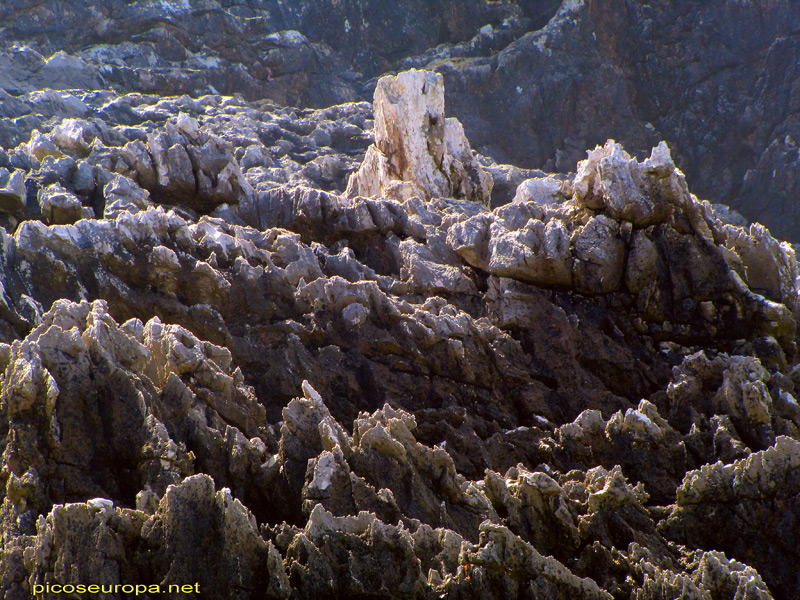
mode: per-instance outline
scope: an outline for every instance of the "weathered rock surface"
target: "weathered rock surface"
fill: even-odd
[[[640,159],[660,140],[667,140],[697,196],[731,205],[751,220],[764,223],[778,236],[797,242],[799,229],[797,220],[798,122],[793,104],[798,48],[794,34],[800,22],[798,6],[788,1],[743,3],[731,1],[702,5],[688,1],[652,4],[617,0],[562,1],[554,17],[539,30],[533,28],[495,49],[465,54],[459,45],[445,46],[405,63],[409,67],[437,69],[445,78],[449,113],[461,120],[475,149],[499,161],[547,171],[571,171],[586,149],[613,137]]]
[[[702,197],[732,205],[749,219],[769,226],[776,235],[797,242],[798,142],[800,133],[795,102],[798,48],[794,33],[800,23],[800,10],[792,1],[698,3],[687,0],[652,5],[620,0],[421,1],[401,0],[296,1],[290,6],[275,0],[261,0],[243,5],[223,0],[208,0],[198,7],[185,2],[24,2],[9,0],[0,9],[5,34],[0,42],[0,115],[30,121],[41,113],[24,111],[17,101],[18,95],[41,90],[100,89],[167,95],[241,94],[249,100],[268,98],[282,105],[317,107],[371,98],[378,75],[414,68],[436,70],[446,78],[448,113],[461,121],[475,148],[499,162],[548,171],[571,171],[586,149],[613,137],[638,158],[663,139],[668,142],[695,192]],[[85,107],[75,102],[63,107],[64,116],[84,117]]]
[[[667,536],[685,543],[694,544],[701,537],[705,540],[699,545],[712,546],[743,557],[749,555],[750,560],[773,585],[776,596],[791,597],[800,584],[796,570],[792,568],[783,570],[784,561],[775,561],[775,556],[790,557],[789,561],[797,561],[797,546],[783,546],[779,539],[795,539],[800,535],[800,525],[797,520],[800,485],[798,481],[798,468],[800,464],[800,443],[794,439],[780,436],[774,446],[728,465],[717,463],[687,474],[677,492],[677,501],[670,514],[661,527]],[[758,529],[750,527],[752,521],[759,523]],[[778,507],[778,511],[772,513],[772,506]]]
[[[489,205],[491,196],[492,180],[490,174],[484,170],[473,155],[462,126],[455,118],[445,118],[443,78],[433,72],[410,70],[395,77],[389,76],[380,79],[375,92],[375,144],[368,149],[361,167],[349,180],[347,195],[372,197],[383,196],[404,200],[416,196],[426,200],[437,197],[460,198]]]
[[[300,110],[213,93],[162,97],[183,71],[158,70],[163,52],[189,69],[226,48],[227,58],[196,77],[200,81],[237,60],[224,36],[244,35],[274,12],[288,24],[328,9],[366,40],[377,12],[418,19],[386,4],[347,3],[290,9],[269,3],[240,7],[133,4],[115,15],[86,7],[35,5],[30,19],[86,19],[97,41],[169,9],[171,18],[148,22],[136,39],[69,51],[40,65],[35,49],[6,48],[4,77],[28,82],[2,97],[0,172],[0,533],[0,587],[6,599],[29,599],[36,585],[92,583],[161,585],[197,583],[204,598],[527,598],[673,600],[793,599],[797,596],[799,444],[798,269],[793,247],[692,194],[666,143],[632,155],[612,139],[595,148],[556,174],[522,169],[473,154],[459,121],[444,116],[443,76],[421,70],[381,79],[373,107],[357,102]],[[447,21],[432,19],[442,42],[444,82],[480,63],[482,54],[523,47],[525,26],[544,26],[559,3],[467,3]],[[420,62],[434,60],[420,40],[387,39],[381,61],[347,46],[320,23],[331,50],[304,31],[267,35],[268,78],[299,82],[313,62],[322,71],[343,52],[374,75],[412,47]],[[569,26],[583,37],[586,14],[604,24],[594,3],[565,3],[544,30],[553,49]],[[199,24],[219,26],[219,45],[185,51]],[[49,68],[86,89],[39,91]],[[91,91],[100,77],[125,78],[126,92]],[[2,7],[22,37],[28,15],[14,2]],[[509,19],[469,37],[481,19]],[[306,95],[325,78],[302,83]],[[123,49],[132,63],[114,63]]]

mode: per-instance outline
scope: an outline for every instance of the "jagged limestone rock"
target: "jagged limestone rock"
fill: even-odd
[[[4,168],[0,168],[0,211],[12,214],[18,214],[25,211],[26,188],[25,183],[26,175],[24,171],[20,170],[15,170],[11,172]]]
[[[730,464],[714,463],[688,473],[677,491],[677,502],[659,528],[665,536],[680,542],[692,544],[701,536],[730,556],[747,558],[771,584],[769,588],[785,597],[790,597],[800,584],[796,570],[777,558],[790,555],[790,562],[797,562],[797,542],[800,531],[796,517],[800,495],[800,442],[780,435],[773,446]],[[753,521],[759,524],[757,528],[749,526]],[[776,505],[780,507],[777,512],[771,508]]]
[[[739,228],[690,193],[663,145],[640,163],[609,143],[577,177],[498,166],[477,157],[517,201],[491,208],[465,197],[451,178],[447,194],[398,197],[341,194],[369,144],[372,114],[366,102],[315,110],[293,109],[217,95],[170,97],[103,90],[2,95],[3,132],[39,129],[0,153],[0,167],[23,182],[26,205],[0,229],[0,489],[1,593],[13,600],[29,599],[32,583],[64,580],[67,563],[86,575],[127,583],[145,571],[160,581],[194,577],[220,598],[413,595],[420,598],[607,597],[653,600],[795,597],[792,485],[798,468],[790,461],[728,480],[731,466],[800,438],[800,368],[796,366],[797,271],[792,252],[759,227]],[[45,225],[32,199],[53,190],[81,203],[81,221]],[[697,505],[686,473],[716,473],[725,475]],[[446,164],[447,119],[440,142],[417,133],[433,164]],[[287,33],[269,41],[306,56],[313,42]],[[757,514],[766,534],[736,512],[744,507]],[[108,553],[78,551],[99,541]],[[466,147],[451,143],[452,156],[467,157]],[[209,529],[198,535],[190,519]]]
[[[527,179],[520,183],[513,198],[512,202],[516,203],[525,202],[534,202],[543,206],[557,204],[562,202],[564,198],[560,194],[563,183],[553,177],[537,177],[535,178]]]
[[[52,224],[66,224],[73,223],[81,218],[83,214],[83,207],[79,199],[74,195],[68,192],[59,183],[55,183],[39,190],[38,195],[38,202],[42,215],[47,223]]]
[[[442,75],[433,72],[410,70],[395,76],[385,76],[379,80],[374,97],[375,129],[375,144],[369,148],[361,168],[349,179],[347,195],[372,197],[385,196],[403,200],[416,196],[426,200],[434,198],[462,198],[489,206],[491,196],[492,180],[488,172],[484,171],[473,155],[461,125],[456,119],[444,117],[444,91]]]

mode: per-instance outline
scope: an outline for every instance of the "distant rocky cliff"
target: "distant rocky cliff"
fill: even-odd
[[[632,60],[602,34],[601,24],[623,44],[634,44],[640,16],[651,10],[653,35],[702,35],[705,10],[718,20],[751,18],[754,39],[768,39],[767,25],[789,29],[794,8],[782,3],[630,3],[604,12],[592,2],[259,3],[222,8],[216,3],[3,3],[5,38],[27,41],[3,50],[0,135],[0,533],[0,588],[5,599],[24,600],[47,585],[198,585],[202,599],[425,599],[794,600],[800,593],[800,434],[799,273],[793,246],[694,191],[690,153],[706,151],[674,140],[657,119],[630,143],[624,137],[641,125],[637,111],[584,120],[562,118],[571,127],[597,126],[572,163],[557,136],[525,134],[531,120],[515,112],[535,69],[553,66],[542,82],[564,95],[529,113],[546,133],[573,106],[616,106],[637,97],[628,72],[573,70],[568,61]],[[531,163],[515,157],[538,142],[555,144]],[[710,160],[735,160],[708,137]],[[403,18],[426,34],[398,35]],[[281,57],[296,57],[301,67],[279,71]],[[557,84],[556,72],[594,85]],[[729,82],[747,87],[733,65]],[[674,30],[657,25],[670,10]],[[617,80],[621,96],[602,95]],[[604,51],[584,53],[589,38]],[[368,83],[392,67],[402,72]],[[793,173],[777,166],[774,182]],[[400,70],[424,63],[438,70]],[[706,132],[724,126],[714,115]]]

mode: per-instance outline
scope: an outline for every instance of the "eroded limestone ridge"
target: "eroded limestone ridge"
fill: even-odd
[[[437,73],[412,69],[394,76],[380,78],[374,94],[375,142],[367,151],[363,164],[350,179],[346,194],[372,197],[385,196],[403,200],[416,196],[426,200],[434,198],[461,198],[489,206],[493,182],[490,174],[483,169],[474,156],[461,124],[457,119],[444,117],[444,86],[442,76]]]
[[[452,165],[474,165],[464,137],[448,138],[437,75],[413,71],[382,83],[374,146],[357,176],[376,184],[375,194],[340,192],[369,145],[370,106],[362,102],[303,112],[212,95],[200,99],[70,92],[30,93],[15,100],[48,117],[31,136],[0,155],[0,592],[4,600],[30,600],[33,586],[49,584],[199,584],[204,599],[341,599],[794,600],[800,595],[800,363],[797,349],[798,269],[794,250],[757,224],[744,228],[692,193],[664,143],[640,162],[612,140],[594,149],[567,174],[526,175],[511,165],[489,165],[491,176],[513,191],[514,200],[491,209],[465,191],[471,181]],[[397,81],[426,87],[401,103]]]

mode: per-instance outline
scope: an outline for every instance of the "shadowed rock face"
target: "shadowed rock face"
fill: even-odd
[[[693,195],[674,143],[602,139],[588,141],[575,160],[551,174],[503,164],[473,153],[453,106],[469,92],[482,103],[489,95],[483,61],[505,61],[529,43],[560,66],[559,42],[585,40],[590,18],[602,60],[631,60],[603,31],[633,27],[646,5],[627,5],[618,22],[591,3],[427,3],[414,6],[348,2],[189,8],[182,4],[37,4],[27,10],[12,2],[2,6],[21,40],[35,15],[41,25],[81,18],[98,38],[135,30],[161,36],[131,41],[179,61],[193,26],[218,25],[193,52],[202,55],[225,35],[246,36],[270,14],[287,29],[325,8],[333,16],[317,25],[325,47],[307,30],[270,35],[271,68],[286,56],[363,60],[369,76],[400,60],[393,52],[421,52],[418,38],[387,38],[380,61],[325,32],[343,14],[361,40],[375,39],[373,14],[427,20],[446,45],[435,51],[473,60],[442,59],[436,72],[413,71],[379,81],[373,106],[358,101],[319,109],[293,109],[214,93],[171,96],[141,91],[92,91],[99,73],[84,68],[95,59],[132,76],[129,90],[161,74],[164,92],[180,74],[143,62],[138,71],[113,62],[114,48],[94,48],[85,65],[61,54],[42,67],[32,50],[6,49],[15,66],[0,73],[31,85],[3,96],[0,162],[0,522],[0,586],[5,599],[29,599],[36,584],[198,584],[202,595],[217,598],[319,598],[794,599],[799,595],[800,375],[797,344],[798,270],[792,246]],[[305,66],[294,73],[306,95],[337,76]],[[39,91],[49,68],[85,89]],[[459,45],[476,26],[499,15],[510,20]],[[742,18],[754,5],[725,4],[724,18]],[[231,69],[233,54],[197,77]],[[550,22],[544,30],[514,40],[520,29]],[[491,79],[501,90],[508,82],[499,64]],[[474,87],[441,87],[471,76]],[[653,19],[674,9],[650,8]],[[774,5],[757,6],[769,20]]]
[[[5,50],[0,56],[0,87],[15,93],[51,87],[55,89],[117,87],[124,90],[168,94],[240,93],[252,100],[268,97],[283,104],[321,107],[358,98],[365,79],[393,68],[399,58],[419,54],[438,44],[468,40],[486,23],[523,18],[517,5],[479,0],[416,0],[392,4],[376,0],[333,0],[287,3],[275,0],[241,3],[211,0],[191,3],[186,0],[88,3],[65,1],[28,3],[13,0],[0,7],[0,20],[6,25]],[[33,48],[13,47],[11,42],[30,44]]]
[[[411,61],[407,66],[434,67],[445,76],[450,113],[461,119],[475,148],[501,162],[558,171],[571,170],[586,148],[612,137],[640,157],[661,140],[667,140],[697,196],[729,204],[753,220],[767,224],[775,234],[796,241],[800,239],[798,215],[798,124],[792,98],[796,96],[798,46],[795,33],[800,23],[800,10],[794,2],[691,2],[645,3],[622,0],[605,1],[563,2],[558,14],[541,30],[528,32],[495,54],[456,62],[444,52],[428,61]]]

